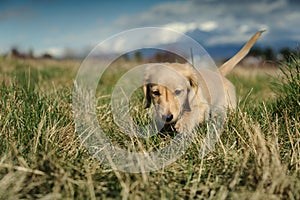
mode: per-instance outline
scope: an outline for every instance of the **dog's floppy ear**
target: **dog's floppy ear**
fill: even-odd
[[[196,73],[191,65],[187,64],[181,69],[180,68],[180,73],[182,73],[189,82],[189,85],[192,87],[190,88],[197,89],[198,87],[198,81]]]
[[[198,84],[197,77],[194,71],[191,68],[187,71],[186,71],[185,75],[188,80],[190,87],[189,89],[188,87],[188,92],[185,104],[184,105],[185,110],[187,111],[191,111],[190,104],[194,99],[195,98],[198,91]]]
[[[145,109],[150,107],[151,105],[151,84],[150,86],[151,80],[150,71],[151,69],[148,65],[145,69],[144,74],[143,88],[144,98],[144,107]]]
[[[150,84],[144,84],[143,86],[143,90],[144,94],[145,104],[144,108],[149,108],[151,104],[151,97]]]
[[[196,90],[198,89],[198,84],[196,75],[194,73],[190,73],[192,74],[187,75],[188,80],[191,87]]]
[[[185,72],[184,74],[188,81],[190,86],[190,90],[194,90],[195,95],[196,94],[198,90],[198,79],[196,73],[192,67],[193,66],[188,66],[188,68]]]

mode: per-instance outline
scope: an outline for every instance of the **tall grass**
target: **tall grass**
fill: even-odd
[[[0,65],[1,72],[0,99],[0,199],[300,199],[300,153],[299,90],[300,86],[299,65],[299,57],[295,56],[282,65],[280,76],[274,77],[261,75],[252,77],[247,82],[247,76],[234,75],[230,77],[237,86],[240,100],[239,107],[235,112],[230,113],[221,136],[214,150],[203,159],[199,155],[201,140],[203,136],[203,130],[199,129],[199,133],[184,156],[169,166],[161,170],[142,174],[131,174],[118,171],[114,171],[89,155],[87,151],[80,143],[75,131],[72,113],[72,103],[71,99],[72,83],[78,63],[69,61],[62,62],[46,61],[28,61],[14,60],[1,58]],[[110,97],[98,95],[99,104],[97,108],[100,124],[106,127],[110,137],[116,142],[126,146],[125,140],[133,138],[122,138],[117,126],[113,123],[108,104]],[[164,141],[171,139],[172,135],[158,135],[143,143],[148,149],[155,148]],[[133,114],[139,116],[137,120],[146,116],[141,102],[133,105]],[[106,80],[108,85],[116,80]],[[267,95],[262,99],[258,99],[261,94]],[[101,87],[105,87],[106,82],[102,82]],[[272,85],[274,92],[269,92]],[[137,101],[142,99],[137,94]]]
[[[276,110],[275,110],[282,118],[285,115],[292,118],[297,121],[299,121],[300,119],[300,86],[299,88],[300,82],[300,62],[299,55],[291,55],[288,59],[288,61],[281,66],[281,70],[283,74],[282,79],[277,85],[274,89],[277,93],[278,99],[277,97]]]

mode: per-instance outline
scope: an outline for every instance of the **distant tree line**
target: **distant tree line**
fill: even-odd
[[[33,50],[31,49],[27,52],[22,52],[17,49],[19,48],[13,47],[10,52],[10,56],[16,58],[29,59],[42,58],[53,59],[53,56],[51,54],[47,53],[45,53],[38,57],[35,57],[34,54]]]
[[[140,50],[136,50],[136,51],[128,53],[129,54],[124,54],[123,57],[126,61],[133,60],[139,62],[143,61],[154,62],[177,62],[182,63],[186,62],[185,59],[184,59],[173,53],[167,51],[157,50],[151,53],[150,54]],[[288,47],[285,47],[280,49],[276,51],[271,47],[253,47],[250,51],[248,55],[250,57],[255,57],[260,59],[261,60],[276,61],[280,61],[285,60],[289,58],[291,54],[295,54],[299,53],[299,49],[292,49]]]
[[[148,52],[146,53],[140,50],[136,50],[132,52],[125,54],[122,57],[127,61],[135,61],[140,62],[144,61],[151,62],[173,62],[184,63],[186,62],[185,59],[171,52],[166,51],[162,50],[152,49],[152,52],[150,53]]]
[[[251,56],[264,58],[262,59],[267,60],[274,60],[272,61],[279,60],[287,60],[290,56],[291,54],[295,54],[300,50],[294,49],[294,50],[288,47],[284,47],[278,50],[280,51],[276,52],[275,52],[273,48],[269,47],[261,48],[263,47],[253,47],[250,51],[248,55]]]
[[[153,53],[150,56],[139,50],[123,55],[123,58],[128,61],[130,60],[134,60],[139,62],[145,59],[150,62],[185,62],[185,60],[177,55],[170,52],[160,50]],[[282,48],[277,51],[270,47],[264,47],[266,48],[256,46],[251,49],[248,56],[258,57],[264,60],[271,60],[275,61],[280,60],[285,60],[289,58],[291,54],[295,54],[299,53],[299,49],[292,49],[287,47]],[[32,49],[30,49],[26,52],[19,51],[17,47],[13,47],[10,52],[9,55],[16,58],[30,59],[39,58],[43,58],[52,59],[54,58],[50,53],[45,53],[38,57],[34,56],[34,53]],[[71,58],[76,54],[69,49],[66,49],[64,58]]]

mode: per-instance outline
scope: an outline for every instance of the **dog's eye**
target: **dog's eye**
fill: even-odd
[[[160,95],[160,92],[156,90],[157,91],[152,91],[152,93],[153,95],[158,96]]]
[[[174,94],[175,92],[175,95],[180,95],[182,91],[180,90],[175,90]]]

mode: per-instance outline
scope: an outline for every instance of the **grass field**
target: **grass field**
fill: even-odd
[[[0,57],[0,199],[164,199],[300,199],[300,75],[299,56],[293,56],[289,61],[281,64],[282,69],[252,69],[238,68],[228,77],[236,86],[239,98],[239,105],[236,111],[229,114],[222,134],[214,150],[203,159],[199,158],[199,141],[195,140],[184,155],[174,163],[162,170],[147,173],[133,174],[115,171],[90,156],[76,135],[72,112],[72,98],[73,84],[80,62],[76,61],[34,60],[21,60]],[[97,98],[97,107],[99,122],[114,140],[124,146],[126,142],[114,124],[107,104],[113,83],[119,76],[118,71],[111,71],[101,83],[101,89]],[[156,136],[147,145],[156,145],[170,139],[171,135],[166,137]],[[136,104],[134,111],[143,113],[141,102]],[[137,95],[139,101],[141,96]]]

